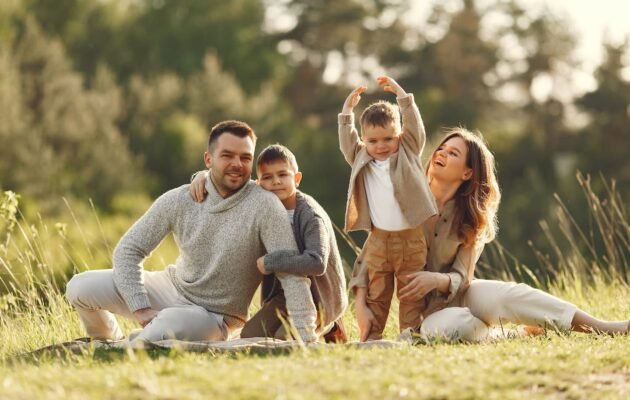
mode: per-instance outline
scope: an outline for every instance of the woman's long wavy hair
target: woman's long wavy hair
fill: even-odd
[[[453,137],[461,137],[468,147],[466,165],[473,171],[470,179],[462,183],[455,194],[455,213],[452,227],[454,231],[466,246],[471,246],[478,242],[487,243],[495,238],[497,230],[497,212],[501,195],[496,176],[496,169],[494,157],[490,151],[481,135],[473,133],[464,128],[457,127],[448,129],[444,138],[437,148]],[[430,166],[426,166],[428,171]]]

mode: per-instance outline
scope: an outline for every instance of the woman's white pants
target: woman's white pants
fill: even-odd
[[[440,337],[449,340],[479,341],[488,338],[491,326],[499,326],[509,322],[518,324],[569,329],[577,308],[572,304],[542,291],[523,284],[490,280],[473,280],[463,297],[462,307],[449,307],[436,312],[424,319],[421,328],[421,333],[427,337],[432,338]]]

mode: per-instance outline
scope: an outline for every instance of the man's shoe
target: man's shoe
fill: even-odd
[[[340,317],[337,321],[335,321],[333,326],[328,333],[324,334],[324,339],[326,343],[347,343],[348,339],[345,328],[343,322]]]

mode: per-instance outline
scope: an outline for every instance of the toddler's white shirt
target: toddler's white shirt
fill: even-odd
[[[398,231],[412,228],[404,217],[399,204],[394,195],[394,191],[390,173],[390,158],[382,161],[373,160],[367,164],[364,170],[364,181],[369,207],[370,217],[374,226],[380,229],[391,231]]]

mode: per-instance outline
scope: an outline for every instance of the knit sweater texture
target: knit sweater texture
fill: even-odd
[[[197,203],[190,197],[188,184],[167,192],[157,199],[151,207],[129,230],[121,239],[114,252],[114,283],[132,312],[139,309],[152,307],[142,282],[142,263],[169,233],[173,234],[180,253],[174,265],[167,266],[171,280],[179,292],[190,301],[212,312],[223,314],[226,322],[232,329],[241,326],[247,318],[248,307],[262,278],[256,266],[256,260],[268,252],[283,250],[297,250],[291,227],[282,204],[275,195],[262,189],[251,180],[238,191],[224,200],[211,182],[206,183],[208,195],[203,202]]]

